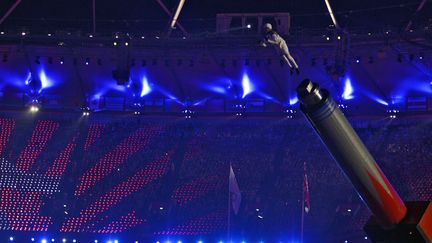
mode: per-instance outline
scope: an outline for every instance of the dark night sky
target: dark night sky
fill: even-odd
[[[179,21],[185,21],[198,18],[209,19],[214,18],[217,13],[232,12],[290,12],[294,17],[294,22],[300,26],[313,27],[331,22],[325,23],[320,19],[295,17],[299,15],[321,13],[327,12],[324,0],[219,0],[187,0]],[[407,20],[414,12],[421,0],[363,0],[359,1],[339,0],[331,0],[335,12],[364,9],[377,8],[393,5],[401,5],[401,7],[390,9],[348,14],[341,14],[337,16],[342,23],[368,26],[377,24],[398,25]],[[23,0],[5,24],[10,26],[13,21],[25,18],[36,19],[52,19],[83,20],[87,21],[91,19],[92,0]],[[98,20],[107,19],[121,19],[166,20],[167,17],[155,0],[97,0],[97,16]],[[2,0],[0,6],[0,14],[5,13],[15,0]],[[429,0],[422,14],[422,18],[431,18],[432,14],[431,1]],[[170,9],[175,9],[178,0],[163,0]]]

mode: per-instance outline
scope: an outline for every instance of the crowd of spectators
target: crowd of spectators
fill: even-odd
[[[41,214],[51,216],[54,222],[49,230],[57,230],[65,220],[78,215],[117,186],[163,156],[170,156],[169,166],[160,178],[102,212],[92,224],[92,229],[103,228],[134,212],[141,225],[122,223],[123,231],[127,232],[141,227],[144,235],[164,235],[171,231],[178,235],[193,235],[199,232],[219,234],[228,227],[228,213],[231,213],[230,224],[231,232],[242,237],[282,237],[299,236],[302,209],[304,162],[309,181],[311,209],[305,216],[305,229],[306,239],[317,237],[334,242],[340,241],[348,236],[363,238],[362,226],[370,215],[351,185],[310,126],[301,120],[271,119],[184,119],[129,117],[119,119],[93,120],[89,118],[84,119],[33,117],[34,120],[15,118],[11,115],[7,119],[14,119],[16,124],[9,141],[0,141],[6,145],[1,155],[13,164],[28,142],[34,128],[39,120],[53,120],[59,123],[59,128],[43,149],[31,171],[42,174],[71,141],[76,145],[60,184],[60,193],[45,198]],[[356,130],[389,179],[404,200],[432,200],[432,141],[432,125],[424,121],[412,121],[406,122],[362,121],[354,124]],[[102,160],[103,156],[112,151],[138,129],[152,131],[150,142],[137,151],[132,152],[108,174],[80,196],[76,192],[82,176]],[[240,211],[236,216],[228,206],[228,178],[230,165],[233,169],[242,195]],[[210,223],[202,221],[208,218],[215,220],[214,215],[227,215],[227,217],[216,217],[219,222]],[[198,225],[196,230],[187,223],[203,222],[202,228]],[[88,134],[93,134],[92,143],[88,143]],[[96,133],[90,129],[99,129]],[[133,140],[129,146],[135,146]],[[87,230],[84,224],[82,232]]]

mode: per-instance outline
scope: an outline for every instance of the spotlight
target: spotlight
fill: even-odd
[[[21,32],[21,36],[26,36],[26,32],[22,31],[24,32]]]
[[[31,105],[30,107],[30,111],[31,113],[35,113],[39,111],[39,108],[35,105]]]
[[[62,240],[63,243],[67,241],[66,240],[64,237]]]
[[[90,33],[89,38],[93,38],[93,35],[91,34]]]
[[[12,237],[9,237],[10,242],[11,241],[14,241],[14,237],[10,236]]]
[[[328,41],[330,41],[330,37],[327,36],[326,39]]]
[[[337,36],[337,39],[340,40],[341,40],[341,36]]]
[[[360,63],[360,56],[356,57],[356,58],[355,62],[358,63]]]
[[[253,25],[249,24],[247,26],[248,29],[251,29],[253,27],[251,26]]]
[[[130,44],[127,42],[125,42],[125,46],[128,46]]]
[[[50,33],[48,33],[47,36],[50,37],[53,35]]]
[[[89,65],[90,61],[89,57],[88,59],[87,57],[85,63],[87,65]]]
[[[55,242],[55,239],[53,238],[52,237],[51,242]]]
[[[47,240],[46,239],[42,239],[41,242],[42,243],[47,243]]]
[[[31,241],[34,242],[36,240],[33,238],[31,238]]]
[[[113,45],[116,46],[117,46],[118,43],[117,42],[113,42]]]
[[[61,57],[60,62],[61,65],[65,64],[64,63],[64,59],[65,58]]]
[[[0,35],[4,35],[5,33],[6,32],[2,31],[1,30]]]

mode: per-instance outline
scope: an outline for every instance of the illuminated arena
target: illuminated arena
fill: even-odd
[[[389,227],[396,231],[406,226],[408,235],[399,233],[404,242],[428,242],[432,227],[431,206],[419,213],[424,215],[416,231],[405,224],[413,213],[410,202],[432,202],[432,2],[427,0],[405,1],[365,1],[356,2],[336,0],[307,1],[191,1],[179,0],[129,1],[128,5],[119,1],[72,1],[62,3],[52,0],[36,3],[31,1],[7,0],[0,3],[0,242],[74,242],[107,243],[143,242],[147,243],[268,242],[300,243],[307,242],[392,242],[376,240],[381,231],[387,232],[368,197],[351,170],[306,107],[307,101],[299,90],[309,79],[328,92],[337,104],[334,110],[341,110],[382,171],[385,186],[393,187],[407,207],[403,220]],[[378,218],[379,230],[374,231],[374,217]]]

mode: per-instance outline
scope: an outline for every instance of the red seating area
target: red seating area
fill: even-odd
[[[41,208],[44,203],[42,200],[42,193],[38,192],[21,192],[21,191],[8,188],[0,188],[1,195],[0,208],[0,213],[6,220],[6,222],[2,222],[1,227],[2,230],[27,231],[47,231],[52,222],[51,217],[45,216],[41,216],[40,213]]]
[[[223,230],[225,230],[227,226],[227,212],[221,211],[217,212],[214,212],[201,217],[196,218],[191,220],[190,221],[172,228],[165,231],[156,232],[155,235],[180,235],[184,236],[193,235],[205,235]]]
[[[117,204],[122,200],[132,194],[137,192],[153,181],[163,176],[168,170],[170,166],[170,160],[173,152],[169,152],[162,157],[146,166],[144,169],[139,171],[133,176],[118,185],[94,202],[90,204],[87,208],[81,211],[79,217],[75,218],[70,218],[64,222],[61,228],[61,232],[88,232],[88,227],[85,226],[90,221],[96,219],[97,215],[108,210],[113,206]]]
[[[119,166],[131,156],[135,153],[143,149],[150,142],[152,137],[154,137],[159,130],[153,127],[147,127],[143,128],[140,128],[133,133],[125,139],[118,145],[114,149],[110,151],[101,158],[99,162],[90,169],[81,177],[80,182],[75,192],[75,195],[79,196],[106,176],[113,170]]]
[[[47,120],[43,120],[38,122],[26,146],[20,154],[17,161],[17,167],[23,171],[29,170],[33,165],[36,159],[41,153],[47,143],[52,137],[54,133],[59,127],[59,123],[52,121]]]
[[[77,145],[74,143],[69,143],[66,147],[59,155],[57,159],[55,160],[53,165],[49,168],[45,174],[47,176],[62,176],[67,166],[71,161],[71,157],[70,159],[71,154]]]
[[[0,155],[2,154],[3,150],[8,142],[13,129],[14,129],[15,125],[15,121],[12,119],[10,119],[0,118]]]
[[[84,151],[87,151],[96,140],[101,137],[102,134],[104,129],[105,129],[106,125],[101,123],[93,123],[89,125],[87,135],[84,146]]]
[[[121,216],[119,220],[113,221],[107,225],[102,227],[102,228],[97,230],[93,230],[93,233],[100,233],[104,234],[113,233],[121,233],[134,227],[138,225],[144,224],[144,220],[138,218],[135,211],[133,211],[125,215]]]
[[[201,197],[208,193],[210,191],[214,190],[219,187],[223,184],[226,184],[223,179],[217,176],[209,176],[207,177],[203,177],[196,179],[189,183],[182,185],[175,190],[172,195],[172,199],[176,202],[181,206],[185,206],[189,202]]]

